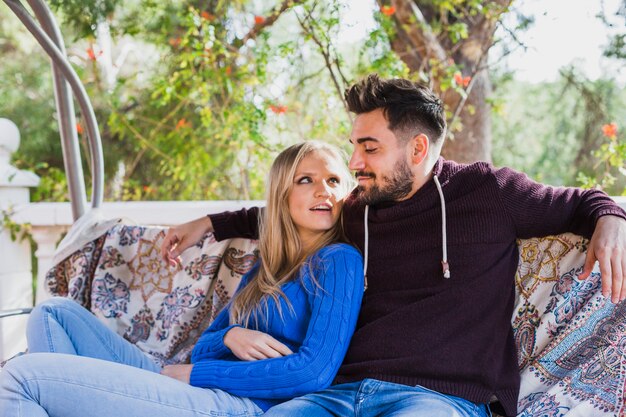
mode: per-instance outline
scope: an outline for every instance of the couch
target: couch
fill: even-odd
[[[588,280],[579,280],[588,241],[576,235],[565,234],[518,241],[520,261],[515,279],[517,298],[511,321],[516,341],[521,379],[521,389],[518,405],[518,416],[530,417],[583,416],[625,417],[626,359],[626,303],[614,304],[601,296],[600,276],[596,268]],[[235,239],[219,242],[210,233],[182,255],[182,266],[170,267],[160,260],[159,249],[166,229],[115,223],[96,238],[82,245],[56,264],[46,277],[46,287],[52,295],[70,297],[89,309],[110,327],[163,364],[187,362],[195,341],[233,294],[243,274],[251,268],[257,258],[256,241]]]

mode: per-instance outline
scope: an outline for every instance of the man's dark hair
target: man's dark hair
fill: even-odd
[[[446,127],[446,121],[442,102],[427,86],[404,79],[382,79],[376,74],[372,74],[363,80],[347,89],[345,93],[345,97],[349,110],[357,115],[370,112],[380,108],[388,122],[388,128],[394,132],[400,141],[405,141],[417,134],[425,133],[433,144],[437,144],[443,137]]]

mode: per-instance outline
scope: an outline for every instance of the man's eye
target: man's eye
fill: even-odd
[[[377,151],[378,148],[366,148],[365,151],[367,153],[375,153],[373,152]]]
[[[303,177],[301,177],[301,178],[297,180],[297,184],[307,184],[312,182],[311,178],[307,176]]]

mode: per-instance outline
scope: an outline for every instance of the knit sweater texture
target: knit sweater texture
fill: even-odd
[[[290,304],[280,297],[282,317],[274,300],[269,298],[266,319],[253,316],[249,328],[267,333],[290,348],[293,354],[277,358],[253,361],[240,361],[224,343],[224,336],[234,326],[229,324],[229,307],[225,308],[201,336],[193,350],[191,360],[193,364],[190,380],[191,385],[206,388],[217,388],[238,396],[251,398],[264,412],[273,405],[292,398],[326,388],[331,384],[344,357],[356,324],[363,291],[362,257],[354,247],[346,244],[333,244],[319,250],[315,255],[311,256],[300,270],[297,278],[280,287]],[[239,290],[257,275],[258,264],[242,278]]]
[[[529,179],[526,175],[507,168],[498,169],[486,163],[460,164],[440,158],[432,170],[441,183],[446,206],[448,260],[452,278],[444,279],[442,271],[442,217],[440,197],[433,181],[429,181],[409,199],[370,207],[368,216],[369,236],[368,288],[364,295],[356,331],[335,382],[344,383],[370,378],[408,385],[418,385],[479,403],[487,403],[496,395],[508,416],[515,416],[520,380],[511,321],[515,297],[515,273],[519,258],[516,239],[571,232],[590,238],[599,217],[612,214],[626,219],[626,213],[601,191],[541,185]],[[255,237],[257,209],[210,215],[218,239],[236,236]],[[364,252],[364,206],[353,194],[344,205],[344,225],[347,237]]]

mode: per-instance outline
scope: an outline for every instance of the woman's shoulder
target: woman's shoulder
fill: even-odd
[[[322,248],[317,251],[318,252],[312,256],[324,259],[329,259],[339,257],[354,257],[359,259],[357,260],[362,260],[362,256],[358,249],[351,245],[346,243],[333,243]]]

